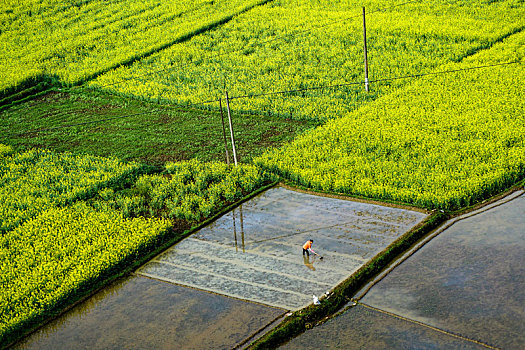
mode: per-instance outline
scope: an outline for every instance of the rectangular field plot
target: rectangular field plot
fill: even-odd
[[[118,281],[105,288],[40,329],[13,348],[26,350],[87,349],[234,349],[247,338],[283,314],[284,310],[251,303],[138,276],[133,276]]]
[[[485,344],[499,348],[510,349],[525,349],[525,196],[523,191],[519,191],[506,198],[476,212],[465,215],[446,225],[443,231],[393,270],[374,286],[362,299],[363,303],[440,329]]]
[[[139,269],[138,274],[166,281],[289,310],[296,310],[312,302],[312,295],[322,295],[348,277],[373,256],[425,218],[426,214],[420,212],[312,195],[277,187],[269,190],[245,203],[166,251]],[[315,256],[303,257],[302,246],[309,238],[314,240],[313,250],[323,256],[322,260]]]
[[[291,349],[295,350],[304,349],[420,349],[474,350],[488,349],[484,346],[440,332],[429,328],[420,326],[416,324],[366,307],[358,305],[349,309],[339,316],[311,329],[288,342],[278,349]]]

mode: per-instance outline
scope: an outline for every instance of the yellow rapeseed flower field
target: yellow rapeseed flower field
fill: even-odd
[[[142,218],[126,219],[116,210],[97,211],[84,203],[80,202],[69,207],[47,209],[15,229],[0,236],[0,316],[0,342],[7,333],[31,321],[35,317],[50,311],[60,302],[88,283],[95,283],[99,277],[106,275],[125,258],[140,255],[141,251],[150,246],[170,227],[170,223],[163,219],[148,219]]]
[[[427,208],[456,209],[475,203],[508,187],[525,176],[525,136],[523,132],[525,103],[524,93],[525,73],[523,62],[525,55],[525,31],[512,36],[490,49],[472,56],[459,63],[444,65],[439,70],[460,70],[453,73],[425,77],[402,89],[298,138],[282,149],[270,151],[254,161],[261,167],[311,188],[408,203]],[[508,62],[518,63],[469,70],[464,69]]]

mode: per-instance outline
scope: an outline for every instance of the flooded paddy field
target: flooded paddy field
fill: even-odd
[[[133,275],[132,277],[118,282],[96,294],[85,302],[75,307],[60,318],[48,324],[14,348],[19,349],[190,349],[226,349],[235,347],[245,339],[284,313],[284,310],[251,303]]]
[[[289,310],[299,309],[311,303],[313,295],[322,295],[348,277],[367,261],[426,217],[425,213],[312,195],[277,187],[267,191],[240,206],[157,257],[138,270],[137,274]],[[322,260],[314,255],[303,257],[302,246],[309,238],[314,240],[313,249],[322,256]]]
[[[162,253],[138,269],[132,276],[105,289],[32,335],[16,347],[23,349],[52,349],[61,348],[90,349],[174,349],[174,344],[181,349],[219,349],[236,347],[257,332],[283,316],[289,310],[297,310],[311,303],[314,295],[321,295],[330,290],[395,240],[427,217],[425,213],[403,209],[313,195],[278,187],[266,191],[243,204]],[[325,258],[302,256],[302,246],[307,239],[314,239],[313,249]]]
[[[340,316],[293,339],[285,348],[310,348],[321,338],[326,347],[335,348],[341,344],[359,348],[462,348],[475,349],[481,346],[506,349],[525,349],[525,195],[520,191],[488,207],[466,215],[445,226],[442,231],[373,286],[364,296],[356,307],[350,308]],[[402,338],[408,338],[416,344],[406,343]]]
[[[284,350],[301,349],[434,349],[486,349],[486,347],[459,339],[429,328],[373,310],[361,305],[357,305],[336,318],[330,320],[325,323],[310,330],[279,348]]]

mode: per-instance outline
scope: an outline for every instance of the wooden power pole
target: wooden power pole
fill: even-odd
[[[365,88],[366,92],[369,92],[368,70],[367,48],[366,31],[365,9],[365,7],[363,7],[363,29],[364,49],[364,59],[365,79]]]
[[[222,122],[223,136],[225,148],[226,157],[226,161],[228,165],[230,164],[228,148],[227,143],[227,139],[226,135],[224,119],[222,105],[222,97],[219,101],[221,117]]]
[[[229,99],[227,91],[226,92],[226,96],[227,110],[228,114],[230,131],[232,144],[233,153],[235,166],[237,166],[237,160],[235,144],[234,135],[232,124],[231,114],[230,109],[229,103]]]

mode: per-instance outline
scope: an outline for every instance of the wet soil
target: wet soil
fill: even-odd
[[[300,309],[313,301],[313,295],[323,295],[349,276],[370,259],[426,217],[426,213],[313,195],[278,187],[263,193],[223,216],[165,252],[136,272],[141,275],[290,310]],[[313,254],[309,257],[302,256],[302,246],[309,238],[314,240],[313,248],[324,260]]]
[[[491,347],[509,349],[523,349],[525,345],[525,295],[523,288],[525,281],[525,193],[518,191],[484,209],[471,213],[445,224],[442,231],[373,286],[361,300],[362,304],[349,309],[340,315],[290,341],[282,348],[289,349],[337,348],[396,349],[473,349]]]
[[[418,325],[359,305],[347,310],[344,314],[308,331],[303,335],[293,339],[279,348],[282,349],[376,349],[380,350],[391,349],[487,349],[483,346],[447,335],[435,330]]]
[[[283,310],[238,300],[142,277],[133,276],[118,282],[96,294],[85,302],[72,309],[62,317],[50,323],[16,346],[16,349],[169,349],[227,349],[232,348],[282,314]]]

